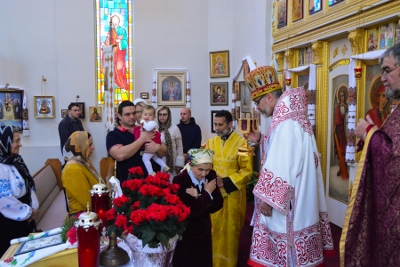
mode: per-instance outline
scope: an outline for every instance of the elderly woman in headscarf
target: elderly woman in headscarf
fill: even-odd
[[[167,149],[167,156],[163,158],[167,165],[170,169],[171,178],[180,172],[185,163],[184,160],[183,151],[182,138],[181,133],[179,129],[176,125],[172,125],[171,111],[167,106],[163,106],[158,109],[157,115],[158,123],[158,129],[161,134],[161,142],[166,145]]]
[[[213,151],[206,149],[191,149],[188,151],[189,161],[180,174],[174,177],[173,183],[178,184],[180,187],[178,194],[181,200],[186,206],[190,207],[190,214],[188,218],[188,226],[182,237],[178,242],[174,253],[173,262],[173,267],[184,267],[188,266],[195,267],[212,267],[212,250],[211,221],[210,214],[215,212],[221,209],[223,205],[223,199],[220,191],[216,184],[216,172],[211,169],[212,163]]]
[[[69,211],[69,216],[73,216],[80,212],[87,210],[87,203],[90,203],[91,199],[90,191],[94,185],[100,182],[101,178],[89,159],[95,149],[91,135],[85,131],[76,131],[69,137],[64,146],[64,150],[63,154],[65,157],[66,163],[62,173],[62,181],[68,201]]]
[[[35,186],[34,181],[27,167],[22,158],[19,154],[19,150],[22,145],[19,132],[13,132],[12,126],[1,126],[0,131],[0,227],[1,231],[0,240],[0,256],[9,248],[11,239],[27,236],[30,233],[35,231],[35,221],[39,215],[39,203],[35,191]]]

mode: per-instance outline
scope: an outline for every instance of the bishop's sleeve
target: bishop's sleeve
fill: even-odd
[[[259,173],[259,180],[253,191],[254,195],[283,214],[288,214],[290,207],[290,199],[294,199],[294,189],[296,178],[300,173],[304,158],[303,146],[302,145],[304,132],[299,123],[292,120],[286,120],[279,125],[270,135],[266,144],[266,159]]]

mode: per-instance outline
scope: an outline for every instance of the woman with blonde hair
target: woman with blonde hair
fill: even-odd
[[[62,181],[68,201],[69,211],[69,216],[72,216],[87,209],[87,205],[91,200],[90,191],[95,184],[98,184],[101,178],[89,159],[95,149],[91,135],[85,131],[75,131],[68,139],[64,146],[63,156],[65,156],[66,164],[62,173]]]
[[[181,134],[179,129],[176,125],[172,125],[171,110],[166,106],[161,106],[158,110],[157,115],[158,125],[158,129],[161,134],[161,142],[166,145],[167,149],[167,156],[162,159],[166,161],[166,165],[170,168],[171,179],[183,169],[184,163],[183,149],[182,140]]]

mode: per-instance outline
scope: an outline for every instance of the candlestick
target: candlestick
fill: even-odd
[[[256,133],[259,132],[258,125],[258,120],[256,119],[248,119],[242,118],[244,119],[238,119],[238,131],[243,134],[244,138],[245,136],[245,141],[244,145],[238,148],[238,153],[236,153],[240,156],[255,156],[254,151],[254,147],[249,146],[248,141],[249,134],[251,131]]]

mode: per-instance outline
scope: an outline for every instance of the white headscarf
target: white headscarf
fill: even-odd
[[[214,152],[212,150],[208,149],[198,148],[200,149],[191,149],[188,151],[189,161],[184,167],[181,172],[186,169],[189,172],[191,166],[195,166],[201,164],[208,163],[212,163],[213,157]]]

